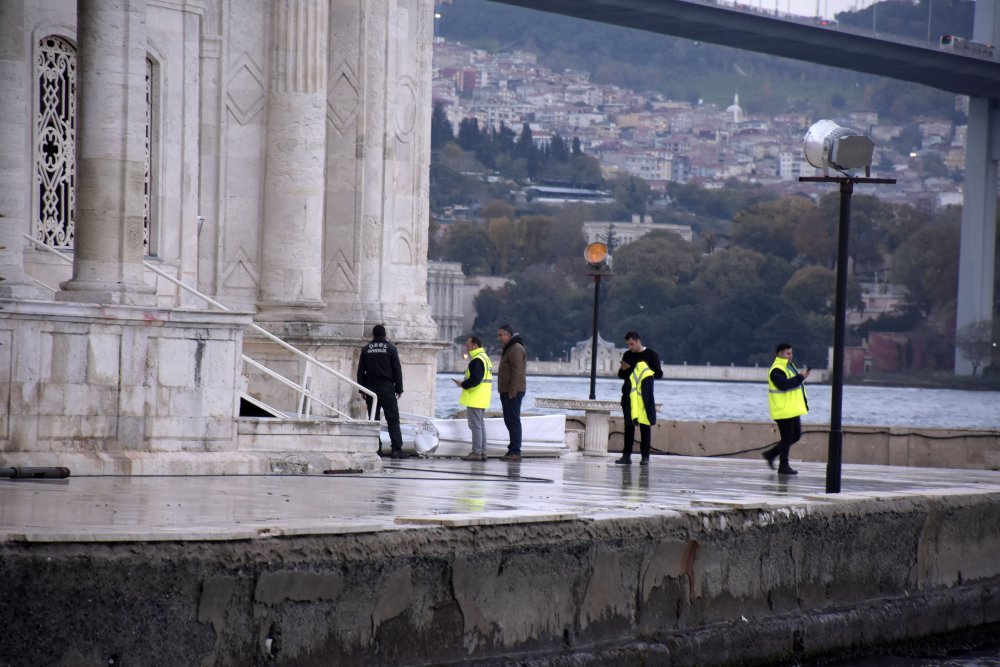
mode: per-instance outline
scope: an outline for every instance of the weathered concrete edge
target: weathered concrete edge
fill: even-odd
[[[697,510],[654,517],[461,528],[424,528],[381,533],[208,543],[110,544],[3,544],[0,548],[0,576],[8,584],[0,613],[0,652],[11,664],[103,664],[111,657],[137,664],[287,665],[502,663],[512,659],[539,664],[629,664],[644,655],[663,665],[761,664],[1000,623],[1000,493],[753,509]]]

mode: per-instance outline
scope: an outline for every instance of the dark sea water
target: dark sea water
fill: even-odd
[[[976,429],[1000,429],[1000,392],[897,387],[848,386],[843,387],[842,425]],[[719,422],[724,421],[751,422],[767,421],[767,383],[688,381],[657,381],[655,392],[657,402],[664,405],[657,418],[670,420]],[[589,397],[589,378],[573,377],[533,377],[528,377],[528,389],[522,407],[523,413],[538,414],[559,412],[534,407],[534,397],[552,397],[585,399]],[[810,411],[803,419],[804,426],[830,423],[831,386],[808,384],[807,389]],[[438,374],[435,398],[435,418],[447,418],[459,411],[459,392],[450,380],[458,374]],[[596,399],[616,400],[620,398],[621,380],[609,378],[597,378]],[[499,401],[495,398],[493,409],[499,410]]]

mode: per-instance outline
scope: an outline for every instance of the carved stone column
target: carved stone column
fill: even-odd
[[[143,281],[143,213],[145,157],[146,0],[77,0],[78,48],[78,124],[76,154],[77,175],[75,253],[72,279],[64,283],[56,298],[63,301],[148,305],[155,304],[154,288]]]
[[[28,221],[30,208],[30,170],[25,166],[31,164],[29,111],[30,83],[26,78],[29,47],[26,41],[30,33],[24,29],[24,0],[6,0],[0,3],[0,81],[4,82],[4,92],[0,97],[0,204],[0,298],[40,298],[41,294],[28,280],[23,267],[23,250],[25,243],[21,235],[29,229]]]
[[[269,87],[259,310],[258,320],[322,320],[322,237],[325,173],[325,121],[329,9],[327,0],[275,0],[272,6],[272,38]]]

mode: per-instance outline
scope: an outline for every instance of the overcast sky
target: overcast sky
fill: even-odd
[[[826,18],[833,18],[837,12],[859,10],[872,4],[873,0],[738,0],[752,6],[768,10],[797,14],[808,16],[816,16],[817,14]]]

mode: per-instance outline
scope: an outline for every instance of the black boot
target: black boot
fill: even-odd
[[[761,455],[766,461],[768,465],[772,470],[775,469],[774,462],[778,455],[778,452],[773,448],[761,452]]]

